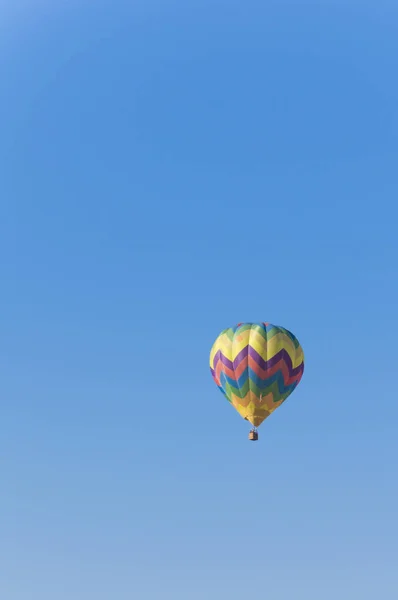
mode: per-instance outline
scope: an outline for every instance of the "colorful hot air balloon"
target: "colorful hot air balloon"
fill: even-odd
[[[241,323],[236,326],[222,331],[212,347],[210,355],[210,367],[213,378],[219,388],[241,416],[253,425],[248,439],[258,440],[257,427],[292,393],[302,378],[304,367],[304,356],[303,351],[296,337],[287,329],[267,323]]]

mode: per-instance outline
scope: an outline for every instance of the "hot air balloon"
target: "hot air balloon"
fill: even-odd
[[[242,417],[251,423],[253,427],[249,434],[249,439],[254,441],[258,439],[257,427],[279,407],[294,390],[300,381],[304,371],[304,354],[301,346],[296,337],[285,328],[267,323],[239,323],[237,326],[223,330],[214,343],[210,353],[210,368],[213,379],[221,391]]]

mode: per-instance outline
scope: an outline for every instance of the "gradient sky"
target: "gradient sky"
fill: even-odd
[[[0,247],[0,399],[0,597],[5,600],[241,600],[249,596],[275,600],[395,600],[398,596],[398,515],[396,361],[398,285],[398,11],[393,2],[273,2],[205,0],[137,3],[105,0],[93,3],[0,3]],[[303,344],[307,362],[303,379],[292,397],[261,426],[258,444],[247,442],[248,426],[225,400],[211,379],[208,364],[209,349],[220,330],[244,320],[273,322],[291,329]]]

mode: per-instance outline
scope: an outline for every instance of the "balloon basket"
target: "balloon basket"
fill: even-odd
[[[254,429],[249,432],[248,440],[249,439],[251,441],[257,441],[258,439],[258,434],[257,430]]]

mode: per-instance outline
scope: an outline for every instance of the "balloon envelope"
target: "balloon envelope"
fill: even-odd
[[[304,371],[304,354],[301,346],[296,337],[287,329],[267,323],[241,323],[236,326],[222,331],[212,347],[210,355],[210,367],[213,378],[218,387],[242,417],[248,420],[253,426],[258,427],[275,409],[279,407],[294,390],[300,381]]]

